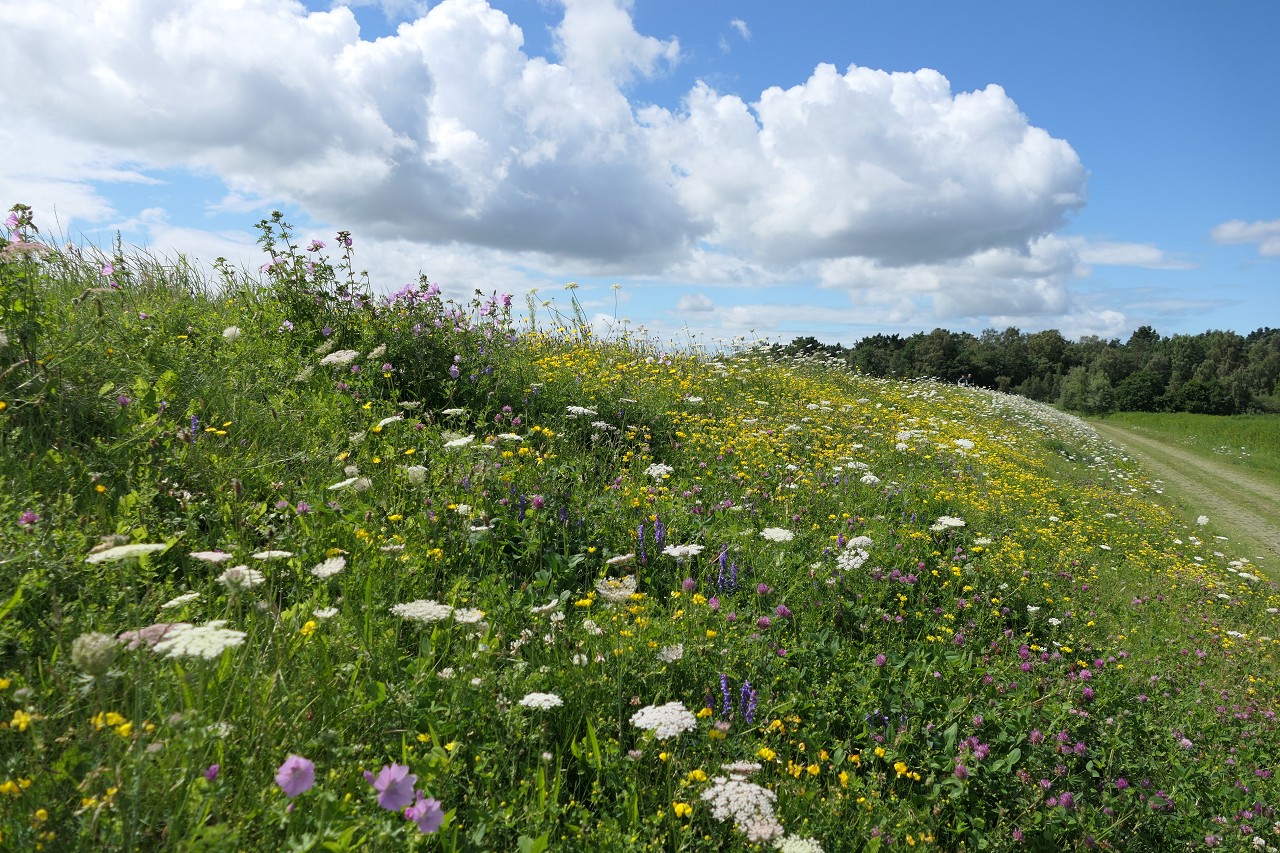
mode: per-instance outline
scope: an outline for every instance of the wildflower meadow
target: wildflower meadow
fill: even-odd
[[[787,357],[745,340],[715,348],[593,333],[572,290],[568,308],[478,290],[468,303],[449,301],[426,278],[381,297],[356,268],[353,235],[303,241],[278,214],[258,224],[265,264],[251,272],[55,244],[19,204],[0,233],[0,849],[24,850],[544,851],[1170,850],[1278,848],[1280,590],[1206,520],[1190,527],[1159,506],[1153,482],[1080,420],[1018,397],[936,383],[874,380],[813,357]]]

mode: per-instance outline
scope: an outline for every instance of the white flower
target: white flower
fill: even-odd
[[[191,657],[199,657],[210,661],[220,656],[223,651],[242,644],[246,636],[244,632],[224,628],[225,620],[216,620],[205,625],[197,625],[178,630],[172,630],[154,647],[156,652],[170,658]]]
[[[642,730],[651,731],[659,741],[677,737],[684,732],[696,728],[696,717],[678,700],[659,706],[649,705],[631,716],[631,723]]]
[[[446,667],[436,673],[438,677],[444,680],[449,680],[455,677],[456,673],[453,667]]]
[[[278,558],[284,559],[294,556],[293,552],[282,550],[266,550],[250,555],[255,559],[263,561]]]
[[[313,615],[318,619],[324,621],[332,618],[338,614],[338,609],[333,607],[329,607],[325,608],[320,608],[313,610]]]
[[[635,560],[635,553],[626,553],[628,554],[617,555],[605,561],[606,565],[613,567],[615,566],[628,564]]]
[[[403,421],[404,417],[398,414],[384,418],[375,426],[374,430],[376,431],[397,422]]]
[[[674,468],[664,463],[653,463],[644,470],[647,475],[656,479],[660,479],[674,472]]]
[[[1034,614],[1038,612],[1041,608],[1040,606],[1026,605],[1026,609],[1029,614]]]
[[[448,416],[456,416],[464,414],[466,410],[462,408],[449,408],[442,410],[441,414]]]
[[[881,482],[880,479],[873,474],[869,472],[860,477],[860,482],[866,485],[873,486],[877,485]]]
[[[463,503],[464,504],[457,504],[454,511],[458,514],[464,517],[469,517],[472,510],[471,505]]]
[[[731,777],[735,777],[739,779],[744,779],[753,773],[762,769],[762,765],[756,762],[742,761],[729,762],[720,766],[729,773]]]
[[[266,580],[262,572],[241,565],[228,568],[217,579],[229,591],[237,591],[251,588],[261,584]]]
[[[937,520],[929,529],[935,532],[940,532],[950,528],[958,528],[966,526],[964,520],[956,517],[946,516],[940,516]]]
[[[417,465],[403,467],[409,483],[420,484],[425,482],[428,470],[425,466]]]
[[[372,482],[369,478],[363,477],[351,477],[347,479],[329,486],[327,490],[340,490],[350,487],[357,491],[364,491],[371,487]]]
[[[234,341],[241,337],[242,332],[240,328],[234,325],[226,328],[222,331],[222,337],[228,341]]]
[[[676,644],[662,647],[657,654],[658,659],[665,663],[673,663],[682,659],[684,654],[683,644]]]
[[[533,692],[526,695],[520,700],[519,704],[524,707],[539,710],[547,710],[564,705],[562,700],[557,694]]]
[[[543,614],[554,610],[559,606],[560,602],[558,598],[557,598],[544,605],[534,606],[530,608],[530,612],[534,614]]]
[[[787,542],[794,540],[794,533],[788,529],[772,527],[763,529],[760,533],[761,537],[774,542]]]
[[[592,619],[585,619],[582,624],[584,631],[593,636],[601,636],[605,632]]]
[[[334,365],[343,366],[349,364],[360,356],[358,351],[345,349],[335,351],[325,356],[319,363],[322,366]]]
[[[1199,515],[1196,520],[1197,525],[1202,526],[1206,526],[1209,522],[1209,517],[1205,515]]]
[[[151,544],[137,543],[116,546],[91,553],[84,561],[90,564],[99,564],[118,561],[164,551],[170,546],[159,543]]]
[[[455,621],[462,624],[474,624],[478,623],[483,619],[485,614],[482,610],[471,608],[461,608],[453,610],[453,616]]]
[[[674,558],[679,561],[684,561],[698,555],[705,547],[698,544],[687,544],[685,545],[669,545],[663,549],[663,553]]]
[[[1061,620],[1055,617],[1051,617],[1046,621],[1052,626],[1056,627],[1061,625]]]
[[[816,839],[795,836],[789,836],[775,842],[775,848],[783,853],[826,853]]]
[[[417,600],[412,602],[394,605],[389,609],[392,614],[407,619],[424,623],[430,623],[443,620],[449,617],[453,610],[451,606],[439,603],[433,600]]]
[[[201,593],[197,592],[190,592],[176,597],[160,605],[161,610],[176,608],[188,603],[196,601],[201,598]]]
[[[475,435],[469,435],[453,439],[444,443],[444,448],[456,448],[463,447],[472,443],[475,439]]]
[[[324,561],[313,567],[310,572],[313,576],[319,579],[327,579],[337,575],[345,569],[346,565],[346,561],[344,557],[340,556],[335,556]]]
[[[616,603],[628,600],[636,591],[636,581],[634,576],[628,575],[621,579],[604,578],[597,582],[596,590],[602,598],[612,603]]]
[[[193,558],[207,562],[216,563],[224,562],[233,559],[233,555],[229,553],[218,550],[212,551],[204,551],[192,552],[188,555]]]
[[[381,359],[385,354],[387,348],[385,344],[381,344],[374,348],[366,357],[366,359],[372,361]]]
[[[597,410],[579,406],[567,406],[567,413],[570,418],[575,418],[581,416],[594,416],[598,414]]]
[[[736,829],[747,834],[750,841],[767,841],[783,835],[783,829],[777,822],[773,809],[776,794],[772,791],[740,778],[714,777],[712,787],[702,793],[701,799],[711,804],[713,817],[720,821],[732,820]]]
[[[954,439],[954,444],[959,447],[966,450],[972,449],[975,445],[974,442],[968,439]]]

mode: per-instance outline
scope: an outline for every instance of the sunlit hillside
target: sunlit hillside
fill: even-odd
[[[139,254],[108,257],[46,246],[26,213],[10,227],[0,271],[0,843],[5,849],[342,850],[1148,850],[1280,848],[1276,660],[1280,591],[1206,527],[1185,528],[1157,505],[1150,481],[1080,421],[1017,397],[934,383],[872,380],[816,359],[787,359],[750,344],[713,353],[637,339],[594,339],[568,291],[564,311],[520,317],[500,292],[452,304],[426,281],[386,298],[368,295],[345,247],[296,247],[278,219],[263,236],[272,261],[260,280],[225,268],[206,274]]]

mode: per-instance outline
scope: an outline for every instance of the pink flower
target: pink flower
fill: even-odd
[[[444,819],[444,810],[441,802],[433,798],[425,798],[420,791],[416,793],[416,801],[404,810],[405,819],[415,822],[421,834],[431,834],[440,828]]]
[[[378,791],[378,804],[383,808],[390,811],[399,811],[414,802],[414,785],[417,780],[417,776],[408,772],[410,768],[394,763],[384,766],[376,777],[366,770],[363,777]]]
[[[313,762],[303,757],[291,754],[287,757],[278,770],[275,776],[276,783],[288,797],[294,797],[308,790],[314,785],[315,777],[315,768]]]

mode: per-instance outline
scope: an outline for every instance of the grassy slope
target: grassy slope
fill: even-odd
[[[1227,464],[1238,465],[1267,477],[1271,482],[1280,484],[1280,415],[1242,415],[1229,417],[1183,413],[1117,413],[1107,417],[1105,421],[1160,436],[1166,440]]]
[[[7,326],[16,329],[15,293],[41,308],[35,365],[9,344],[0,389],[0,591],[20,590],[0,611],[0,841],[21,847],[235,849],[338,849],[421,843],[442,849],[536,849],[542,837],[561,849],[719,849],[748,842],[705,800],[724,761],[753,760],[789,836],[816,838],[827,850],[935,847],[1171,849],[1259,832],[1276,844],[1270,811],[1276,795],[1275,587],[1250,579],[1158,506],[1139,475],[1078,421],[1014,398],[929,383],[889,383],[746,351],[712,360],[642,342],[512,332],[499,305],[452,306],[430,297],[386,311],[312,297],[337,285],[298,278],[211,294],[143,261],[123,259],[122,290],[90,294],[98,264],[55,255],[42,266],[0,266]],[[244,631],[243,643],[211,661],[120,649],[100,677],[77,637],[179,619]],[[450,812],[443,830],[429,838],[377,803],[361,772],[401,761]],[[690,733],[659,743],[630,723],[639,706],[674,702],[705,710]],[[482,623],[416,624],[389,611],[416,598],[483,610]],[[173,544],[163,555],[94,566],[84,558],[104,535]],[[224,568],[187,555],[217,547],[264,573],[263,585],[237,592],[217,581]],[[271,779],[289,753],[315,761],[316,787],[289,801]],[[357,351],[360,369],[316,366],[319,346]],[[612,606],[601,578],[635,575],[637,595]],[[688,562],[660,553],[655,537],[705,548]],[[556,693],[564,705],[543,713],[519,705],[529,692]],[[348,567],[326,581],[309,569],[340,554]],[[760,537],[766,527],[792,531],[789,543]],[[269,548],[294,556],[253,560]]]

